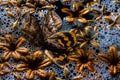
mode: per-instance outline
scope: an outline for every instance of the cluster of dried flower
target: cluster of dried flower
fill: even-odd
[[[46,71],[45,72],[44,67],[51,65],[53,63],[60,67],[60,68],[64,68],[64,75],[66,79],[67,80],[69,80],[68,76],[69,74],[69,69],[68,71],[67,66],[71,61],[76,62],[75,72],[81,72],[86,68],[91,71],[94,72],[97,70],[92,66],[98,64],[98,61],[94,58],[92,57],[93,53],[93,51],[85,51],[86,46],[90,45],[90,44],[99,49],[100,45],[100,44],[94,40],[99,34],[97,31],[98,26],[97,25],[93,27],[91,26],[86,26],[81,28],[77,25],[78,26],[74,28],[69,31],[57,31],[61,28],[62,24],[62,20],[61,19],[55,11],[54,8],[57,7],[55,4],[58,0],[8,0],[6,1],[2,1],[0,5],[3,6],[11,6],[8,8],[6,8],[6,13],[7,15],[15,20],[12,25],[15,30],[19,24],[19,20],[25,19],[25,20],[22,24],[21,29],[21,33],[23,33],[24,38],[22,37],[21,37],[16,40],[14,39],[12,35],[8,34],[7,33],[4,37],[0,37],[1,42],[0,43],[0,49],[4,50],[0,58],[0,76],[2,76],[11,72],[13,72],[14,76],[19,80],[22,80],[21,76],[17,73],[19,72],[26,71],[25,77],[29,80],[33,80],[35,75],[37,75],[43,80],[60,80],[62,79],[56,77],[54,72],[52,71]],[[110,22],[110,29],[114,26],[118,26],[116,27],[120,29],[120,22],[119,24],[120,15],[119,15],[113,20],[110,16],[110,15],[115,12],[106,12],[105,9],[105,5],[102,6],[102,10],[100,11],[90,7],[95,4],[99,5],[99,1],[97,0],[84,0],[81,2],[73,0],[64,0],[61,2],[66,3],[72,3],[69,8],[62,8],[61,11],[69,16],[66,16],[66,21],[75,25],[76,20],[77,21],[82,24],[87,25],[87,23],[93,23],[97,21],[101,18],[103,17],[106,21]],[[103,61],[109,64],[110,65],[109,70],[111,75],[114,76],[117,74],[117,70],[120,69],[120,56],[118,56],[118,51],[116,47],[114,46],[110,46],[109,51],[110,55],[103,54],[103,53],[98,55],[98,58]],[[25,38],[26,38],[28,38],[30,42],[41,48],[41,50],[33,52],[34,53],[29,54],[29,49],[21,46],[26,40]],[[34,15],[35,11],[37,14],[38,12],[40,17],[44,19],[44,20],[41,26],[40,26],[38,21],[36,17]],[[12,69],[10,64],[7,62],[10,58],[10,57],[14,59],[17,64],[13,65],[15,69]],[[89,15],[90,12],[93,12],[95,15],[95,20],[91,19],[89,19],[85,16]],[[71,60],[69,61],[65,61],[65,64],[59,64],[57,61],[60,60],[60,61],[67,60]],[[76,80],[82,80],[81,76],[78,76],[73,79]],[[43,10],[48,10],[47,14],[43,15],[44,14],[40,11]],[[92,30],[97,33],[93,35],[91,35],[91,30]],[[18,64],[19,60],[23,62],[23,64]],[[119,4],[120,2],[119,1],[115,1],[115,3]],[[15,12],[15,14],[12,13],[13,9]],[[7,71],[5,67],[9,67]],[[22,11],[25,10],[25,12]]]

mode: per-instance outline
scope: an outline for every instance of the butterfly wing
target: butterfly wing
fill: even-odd
[[[25,19],[25,20],[22,25],[21,30],[21,31],[26,38],[29,38],[32,43],[33,43],[34,40],[34,44],[37,45],[41,43],[43,43],[44,39],[43,34],[42,36],[42,31],[39,25],[38,21],[35,16],[31,15],[28,15]]]
[[[50,36],[55,33],[61,28],[62,24],[62,20],[61,19],[55,11],[48,11],[48,12],[45,17],[43,22],[42,27],[43,35],[44,35],[46,39]]]

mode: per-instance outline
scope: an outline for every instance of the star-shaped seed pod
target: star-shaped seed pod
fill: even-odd
[[[111,30],[115,25],[119,30],[120,28],[120,15],[119,15],[117,16],[116,17],[114,20],[110,17],[112,16],[106,16],[105,15],[104,20],[110,23],[109,26]]]
[[[98,54],[98,58],[106,63],[110,64],[109,65],[109,71],[112,76],[116,76],[118,72],[119,69],[120,71],[120,56],[118,55],[118,51],[117,47],[113,46],[110,46],[108,51],[109,53],[110,54],[106,54],[102,53]]]
[[[92,57],[93,53],[92,51],[85,52],[83,49],[76,49],[76,52],[77,54],[72,55],[68,57],[69,59],[70,60],[74,62],[76,62],[76,64],[75,71],[80,72],[84,70],[86,68],[91,71],[93,71],[91,72],[95,71],[95,67],[94,69],[93,64],[97,64],[97,61]]]
[[[21,60],[25,63],[19,64],[16,65],[16,70],[19,71],[26,71],[25,77],[27,78],[25,79],[31,79],[29,80],[34,79],[34,76],[37,75],[41,78],[43,78],[47,77],[47,73],[44,69],[43,71],[43,68],[51,64],[51,60],[47,58],[45,59],[43,59],[43,51],[36,51],[34,52],[30,55],[24,57],[23,55],[21,58]]]
[[[27,14],[30,14],[30,10],[19,7],[13,7],[15,8],[11,7],[13,8],[6,8],[6,13],[7,15],[15,20],[16,21],[11,24],[14,30],[15,29],[18,27],[19,23],[19,21],[23,19]],[[12,12],[16,11],[15,12],[15,13]],[[25,10],[24,12],[22,11]],[[32,11],[32,10],[31,9],[31,11]]]
[[[78,42],[82,43],[80,44],[80,48],[84,48],[87,44],[91,44],[96,47],[100,47],[100,44],[97,42],[92,40],[95,38],[100,34],[98,32],[93,35],[90,34],[91,28],[93,27],[89,26],[86,26],[85,29],[85,31],[81,31],[81,29],[79,34],[77,34]]]
[[[92,10],[95,14],[96,18],[95,22],[96,21],[100,20],[103,16],[108,16],[114,12],[108,11],[106,11],[106,6],[104,5],[103,4],[101,10],[99,10],[92,8]]]
[[[84,16],[84,15],[90,12],[90,8],[89,7],[85,8],[84,8],[82,3],[77,1],[75,2],[71,5],[71,9],[67,8],[63,8],[60,10],[64,13],[68,14],[68,16],[66,16],[66,21],[72,23],[76,20],[82,23],[92,22],[94,21],[88,20],[82,16]]]
[[[25,38],[21,37],[16,40],[14,40],[13,36],[9,34],[6,34],[3,38],[5,39],[1,41],[0,44],[0,49],[1,49],[5,50],[3,54],[1,55],[1,59],[5,61],[7,61],[10,57],[10,55],[13,59],[18,60],[20,59],[20,56],[24,56],[27,55],[28,49],[28,48],[23,47],[19,47],[27,40]]]

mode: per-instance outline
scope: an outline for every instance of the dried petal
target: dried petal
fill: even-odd
[[[24,71],[28,69],[27,67],[29,66],[26,64],[19,64],[16,66],[16,70],[19,71]]]
[[[7,51],[9,52],[4,52],[1,56],[2,60],[6,60],[5,61],[9,59],[11,54],[11,52]]]
[[[35,6],[34,5],[30,3],[26,3],[26,7],[27,6],[31,8],[35,8]]]
[[[28,70],[27,70],[26,74],[25,74],[27,79],[32,80],[34,79],[34,72],[30,69]]]
[[[41,69],[37,69],[39,70],[36,70],[36,74],[40,77],[46,77],[47,76],[47,72]]]
[[[20,54],[15,51],[16,52],[11,52],[13,58],[16,60],[20,59]]]
[[[118,57],[118,52],[117,47],[113,46],[110,46],[109,50],[108,50],[110,54],[110,58],[113,59],[117,59]]]
[[[116,24],[116,26],[119,30],[120,28],[120,24]]]
[[[6,74],[10,73],[10,70],[0,70],[0,76],[2,76]]]
[[[17,19],[12,25],[14,29],[16,29],[18,25],[18,24],[19,23]]]
[[[80,48],[84,48],[87,44],[87,41],[83,42],[80,46]]]
[[[16,72],[13,72],[13,74],[17,79],[18,80],[22,80],[21,76]]]
[[[97,37],[98,37],[99,33],[94,34],[91,38],[92,39],[93,39]]]
[[[75,79],[72,80],[82,80],[83,78],[84,77],[80,75],[73,78]]]
[[[42,51],[35,51],[33,54],[33,58],[31,59],[36,60],[42,57],[43,53]]]
[[[66,19],[67,22],[71,23],[75,21],[75,18],[69,17],[71,16],[67,16]]]
[[[97,24],[95,27],[94,25],[94,31],[96,32],[98,28]]]
[[[5,36],[6,40],[9,42],[14,42],[13,36],[9,34],[8,34],[6,35]]]
[[[24,47],[19,47],[15,50],[20,53],[28,53],[29,49]],[[24,55],[25,54],[23,54],[23,55]]]
[[[64,67],[64,75],[66,80],[70,80],[68,79],[68,75],[69,73],[68,68]]]
[[[100,47],[100,44],[97,42],[93,41],[89,42],[94,46],[98,48]]]
[[[30,12],[31,11],[27,10],[20,16],[23,17],[30,13]]]
[[[103,61],[107,63],[111,63],[109,61],[109,59],[107,55],[102,53],[103,54],[98,54],[98,58]]]
[[[8,11],[6,11],[6,14],[12,18],[16,18],[15,17],[12,12]]]
[[[79,17],[77,20],[82,23],[87,23],[87,20],[85,18]]]
[[[105,21],[109,22],[113,22],[112,18],[109,16],[104,16]]]
[[[21,15],[20,14],[20,8],[18,7],[17,6],[16,11],[17,16]]]
[[[19,37],[21,38],[18,38],[16,42],[15,41],[16,47],[17,48],[27,40],[23,37]]]

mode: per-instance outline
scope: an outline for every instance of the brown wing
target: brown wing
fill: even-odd
[[[38,21],[35,16],[31,15],[28,15],[25,19],[25,20],[22,25],[21,30],[21,31],[25,37],[29,38],[32,43],[39,45],[41,44],[39,43],[43,43],[44,39],[42,33],[42,31],[39,25]],[[33,42],[33,41],[34,41],[35,42]]]
[[[48,12],[45,17],[43,22],[42,27],[43,35],[44,35],[46,39],[50,36],[55,33],[60,29],[62,24],[62,20],[61,19],[55,11],[48,11]]]

